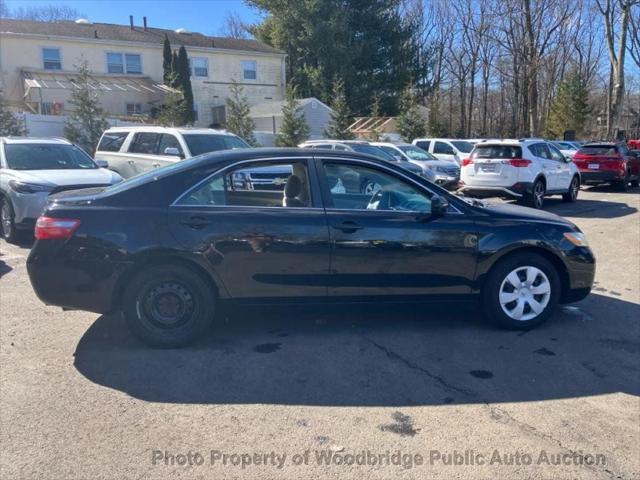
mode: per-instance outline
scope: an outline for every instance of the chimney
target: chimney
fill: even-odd
[[[145,16],[143,16],[143,19],[144,31],[147,31],[147,17]]]
[[[134,24],[133,15],[131,15],[129,16],[130,20],[130,29],[133,30],[134,30]]]
[[[94,38],[98,39],[99,38],[98,33],[98,31],[96,30],[94,30]]]

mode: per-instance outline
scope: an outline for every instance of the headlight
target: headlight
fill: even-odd
[[[580,247],[588,247],[588,242],[585,235],[579,232],[567,232],[563,234],[565,239],[566,239],[574,245]]]
[[[31,194],[39,192],[50,192],[56,187],[52,185],[34,184],[12,180],[8,182],[10,186],[15,192],[23,194]]]

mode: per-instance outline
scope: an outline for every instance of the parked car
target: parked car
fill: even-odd
[[[589,294],[594,279],[595,259],[582,232],[570,222],[556,215],[507,204],[488,205],[478,201],[467,201],[391,163],[356,153],[299,149],[264,149],[214,153],[180,162],[100,190],[66,192],[56,195],[36,224],[36,241],[27,260],[28,274],[37,296],[47,304],[102,313],[122,311],[132,332],[151,346],[172,347],[184,345],[200,337],[224,303],[275,303],[408,302],[479,299],[487,316],[506,328],[528,329],[549,319],[558,303],[576,302]],[[286,167],[295,173],[288,178],[283,192],[228,189],[235,171],[266,166]],[[370,194],[331,191],[329,176],[346,182],[349,171],[352,176],[377,175],[383,188]]]
[[[632,155],[624,143],[610,142],[596,142],[583,145],[574,156],[573,160],[580,172],[583,183],[588,185],[609,184],[623,191],[627,191],[629,184],[637,188],[640,175],[640,160]]]
[[[550,143],[556,147],[567,158],[572,159],[574,154],[578,151],[579,147],[571,142],[567,141],[551,141]]]
[[[420,167],[425,173],[430,172],[434,179],[428,178],[433,182],[449,190],[456,189],[458,186],[460,170],[456,165],[450,162],[439,160],[431,154],[414,145],[401,142],[374,142],[373,144],[379,147],[394,157],[410,162]]]
[[[122,181],[121,177],[117,174],[99,166],[81,149],[65,139],[18,137],[0,137],[0,231],[6,240],[11,242],[16,241],[22,231],[33,230],[36,220],[42,213],[50,195],[67,190],[82,188],[107,186]]]
[[[489,141],[477,144],[469,157],[462,161],[460,192],[472,197],[500,197],[517,199],[534,208],[542,208],[545,196],[561,194],[564,201],[573,202],[577,199],[582,177],[576,165],[549,142],[539,139],[521,139],[519,140],[509,140]]]
[[[116,127],[106,130],[103,134],[97,148],[95,155],[96,160],[102,160],[107,162],[110,169],[127,178],[191,157],[215,151],[250,147],[244,140],[237,136],[222,130],[187,128],[174,128],[150,126],[135,126],[133,127]]]
[[[432,154],[440,160],[452,161],[460,165],[463,158],[467,158],[473,148],[474,144],[465,140],[438,138],[419,138],[413,140],[413,144]]]
[[[417,175],[421,175],[431,181],[435,181],[435,176],[431,171],[427,171],[401,157],[397,157],[390,154],[382,148],[367,141],[359,140],[332,140],[325,139],[321,140],[312,140],[304,142],[298,146],[302,148],[326,149],[341,151],[350,151],[372,155],[383,160],[395,163],[399,166]]]

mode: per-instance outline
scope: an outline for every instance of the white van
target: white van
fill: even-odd
[[[412,141],[412,144],[432,154],[440,160],[452,161],[460,165],[462,159],[467,158],[473,149],[474,145],[466,140],[438,138],[419,138]]]
[[[222,130],[187,128],[175,128],[152,126],[137,126],[133,127],[116,127],[106,130],[102,135],[95,154],[96,161],[106,161],[109,169],[114,171],[126,178],[194,156],[215,151],[242,148],[251,148],[244,140],[237,136]]]

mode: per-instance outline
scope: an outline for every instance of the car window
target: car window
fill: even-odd
[[[436,160],[438,158],[420,148],[412,145],[401,145],[397,147],[404,152],[407,156],[413,160],[424,161],[431,161]]]
[[[98,168],[95,162],[81,149],[73,145],[24,143],[25,144],[5,144],[4,147],[6,160],[8,168],[18,170],[49,170],[72,169],[94,169]]]
[[[529,146],[529,150],[537,157],[547,159],[551,159],[551,155],[548,148],[546,144],[541,143],[537,143]]]
[[[102,137],[96,151],[103,151],[118,152],[122,146],[129,133],[130,132],[106,132]]]
[[[394,161],[387,153],[376,146],[369,145],[363,144],[362,145],[358,144],[352,144],[351,147],[353,151],[361,153],[368,154],[387,161]]]
[[[183,137],[190,151],[192,156],[195,156],[211,152],[230,149],[245,148],[249,148],[249,145],[242,139],[234,135],[208,134],[184,134]]]
[[[311,202],[308,169],[304,162],[298,161],[294,162],[276,164],[260,162],[239,167],[215,175],[205,182],[194,187],[179,198],[175,205],[210,206],[290,207],[309,207]]]
[[[436,141],[434,145],[433,153],[440,154],[454,154],[454,152],[451,146],[443,142]]]
[[[520,146],[502,145],[491,145],[484,144],[476,146],[472,153],[472,158],[476,159],[511,159],[522,158],[522,150]]]
[[[565,157],[564,156],[556,147],[552,145],[548,145],[548,148],[550,153],[551,159],[561,162],[565,161]]]
[[[579,149],[578,154],[603,156],[607,155],[612,156],[617,155],[617,151],[615,146],[605,145],[588,145],[583,147]]]
[[[342,145],[334,145],[334,149],[336,150],[343,151],[347,151],[348,149],[348,148]]]
[[[140,133],[136,133],[131,144],[129,148],[129,153],[156,154],[157,150],[157,145],[160,134],[156,133],[152,133],[142,132]]]
[[[430,147],[430,141],[416,141],[415,145],[420,148],[426,151],[428,151]]]
[[[464,141],[453,141],[451,142],[460,152],[465,153],[470,153],[472,150],[474,145],[472,143]]]
[[[358,165],[343,163],[325,162],[323,167],[327,181],[331,200],[334,208],[354,210],[384,210],[430,212],[430,197],[409,183],[396,176],[377,169]]]
[[[179,155],[183,155],[183,151],[178,140],[174,135],[168,134],[162,134],[160,140],[158,151],[159,155],[166,155],[166,148],[173,148],[178,149]]]

